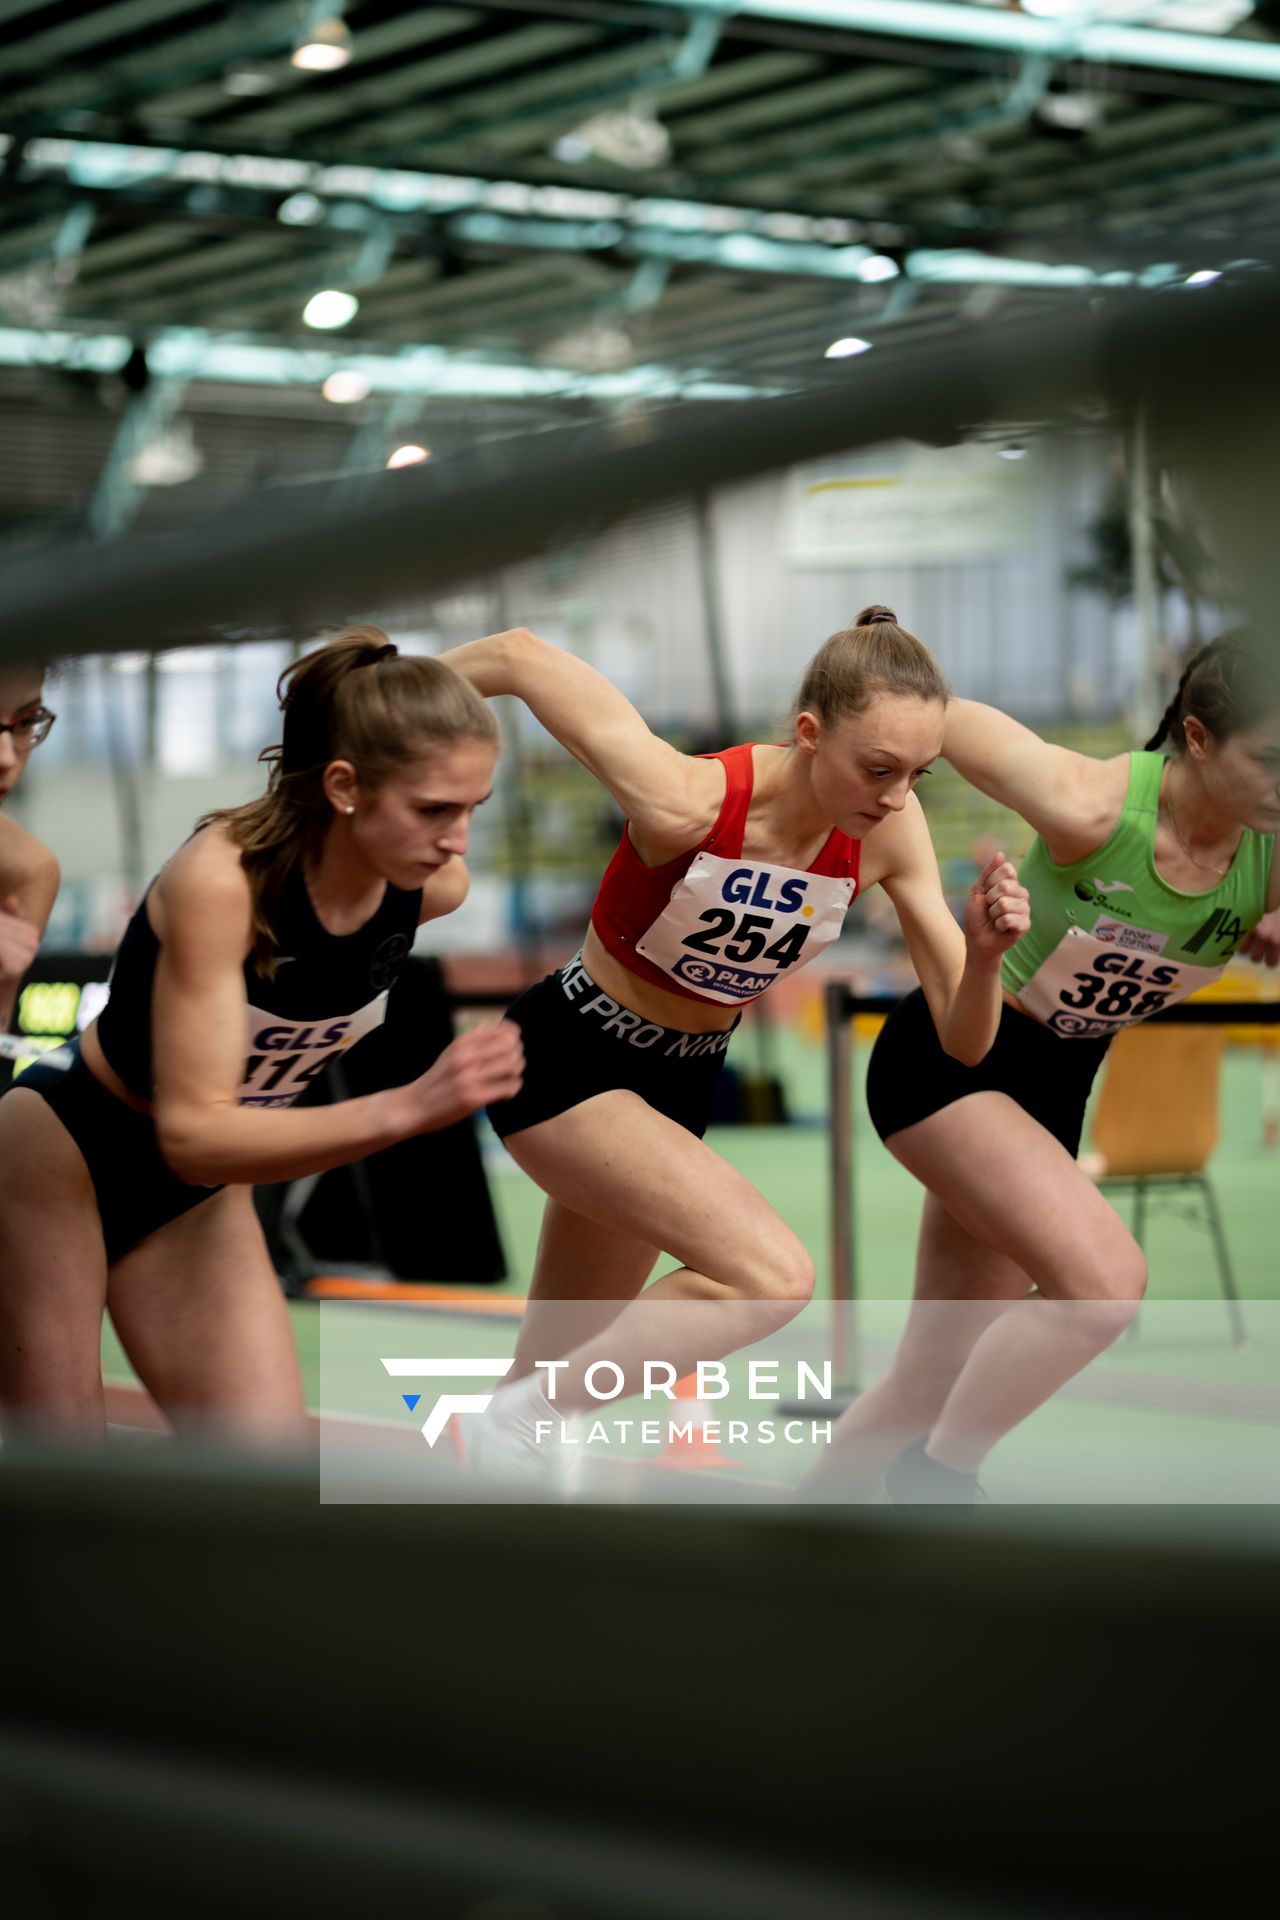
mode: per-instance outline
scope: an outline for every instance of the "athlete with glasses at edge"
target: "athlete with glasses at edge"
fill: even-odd
[[[57,861],[49,849],[12,819],[0,813],[0,1034],[10,1027],[19,984],[34,960],[56,896],[60,875]],[[56,716],[42,704],[43,674],[40,665],[0,665],[0,805],[1,809],[23,774],[31,750],[45,740]]]

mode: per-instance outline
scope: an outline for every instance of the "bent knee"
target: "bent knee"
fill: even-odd
[[[1091,1352],[1100,1352],[1109,1346],[1125,1332],[1135,1318],[1141,1303],[1141,1296],[1116,1295],[1103,1298],[1080,1299],[1067,1303],[1071,1331],[1075,1339]]]
[[[1126,1234],[1121,1241],[1083,1248],[1062,1276],[1059,1297],[1078,1303],[1104,1303],[1119,1308],[1127,1303],[1135,1312],[1147,1289],[1149,1274],[1146,1260],[1140,1248]]]
[[[816,1276],[813,1260],[801,1242],[789,1236],[762,1249],[743,1278],[743,1289],[751,1299],[791,1304],[797,1310],[813,1297]]]

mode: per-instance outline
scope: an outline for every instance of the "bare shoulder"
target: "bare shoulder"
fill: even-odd
[[[681,754],[672,748],[671,778],[638,798],[629,816],[631,842],[643,861],[657,866],[681,853],[704,838],[712,829],[726,797],[727,775],[721,759]]]
[[[12,818],[0,815],[0,889],[8,890],[26,884],[51,880],[56,884],[60,869],[56,858],[48,847]]]
[[[1128,791],[1131,755],[1127,752],[1105,759],[1077,753],[1070,754],[1069,778],[1058,791],[1056,807],[1038,826],[1054,863],[1068,866],[1098,850],[1116,828]]]
[[[239,851],[224,826],[217,822],[190,838],[164,866],[152,889],[150,912],[156,935],[167,943],[191,930],[203,939],[214,938],[219,948],[234,944],[247,951],[252,917],[252,896]]]
[[[460,907],[466,898],[470,887],[470,875],[464,860],[455,854],[423,884],[419,924],[445,916]]]

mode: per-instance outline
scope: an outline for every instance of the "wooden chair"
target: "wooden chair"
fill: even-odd
[[[1173,1025],[1124,1029],[1109,1049],[1092,1128],[1097,1163],[1090,1167],[1102,1190],[1133,1189],[1133,1233],[1143,1246],[1148,1193],[1173,1188],[1191,1189],[1201,1195],[1234,1342],[1241,1345],[1246,1334],[1218,1201],[1205,1167],[1220,1137],[1219,1104],[1222,1057],[1226,1036],[1222,1028]]]

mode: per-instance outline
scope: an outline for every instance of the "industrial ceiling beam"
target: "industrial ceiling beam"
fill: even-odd
[[[519,364],[487,354],[414,346],[397,353],[369,352],[354,344],[344,348],[308,348],[219,336],[204,328],[164,328],[148,334],[146,356],[154,377],[272,386],[305,385],[318,389],[330,372],[348,368],[365,373],[373,392],[455,396],[627,399],[666,397],[736,400],[760,397],[760,390],[748,384],[705,379],[696,369],[641,364],[608,374]],[[126,335],[0,327],[0,365],[119,373],[135,349],[136,342]]]
[[[0,626],[0,659],[35,650],[64,653],[209,641],[228,629],[303,633],[402,596],[439,594],[545,548],[549,541],[699,489],[902,435],[938,439],[996,419],[1078,420],[1083,407],[1130,407],[1140,395],[1164,396],[1184,411],[1191,392],[1215,420],[1254,407],[1274,393],[1274,342],[1280,329],[1280,290],[1271,282],[1252,290],[1151,303],[1130,297],[1004,326],[954,330],[924,350],[905,348],[867,370],[864,362],[802,394],[734,408],[677,408],[616,429],[603,424],[479,446],[446,462],[379,476],[349,509],[330,484],[270,489],[162,543],[133,537],[83,553],[20,557],[9,568]]]
[[[119,4],[82,11],[54,27],[17,41],[4,51],[3,64],[6,78],[20,72],[51,69],[54,65],[112,43],[125,36],[146,31],[177,15],[195,11],[199,0],[124,0]]]
[[[756,17],[898,39],[989,50],[1017,55],[1040,54],[1057,61],[1073,59],[1280,84],[1280,44],[1130,26],[1090,18],[1088,10],[1046,19],[1023,12],[940,0],[695,0],[698,8],[733,17]],[[653,4],[687,15],[692,9],[688,0],[653,0]]]

